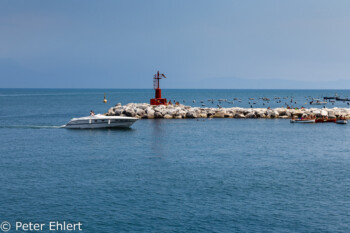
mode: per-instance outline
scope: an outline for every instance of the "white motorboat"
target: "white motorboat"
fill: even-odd
[[[315,123],[315,119],[293,119],[289,121],[292,123]]]
[[[138,120],[138,118],[129,117],[115,116],[106,116],[101,114],[97,114],[97,115],[78,118],[73,118],[63,127],[67,128],[78,129],[100,128],[127,128],[131,126],[134,122]]]
[[[337,122],[335,123],[340,124],[347,124],[347,120],[341,119],[339,119],[335,121]]]
[[[310,102],[310,105],[324,105],[328,103],[324,101],[324,102],[317,100],[318,101],[312,100],[314,101]]]

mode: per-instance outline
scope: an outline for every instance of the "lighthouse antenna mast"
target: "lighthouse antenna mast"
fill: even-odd
[[[163,73],[162,75],[158,70],[157,72],[154,76],[154,89],[158,89],[160,88],[159,84],[159,80],[163,78],[167,78],[166,77]]]

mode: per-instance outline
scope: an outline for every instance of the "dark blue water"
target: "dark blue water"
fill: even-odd
[[[350,232],[350,125],[324,124],[297,125],[281,119],[224,119],[138,120],[130,130],[70,130],[55,127],[65,124],[71,117],[88,115],[89,111],[106,112],[114,103],[145,102],[154,95],[152,90],[16,90],[0,89],[0,110],[0,221],[9,221],[12,225],[17,221],[46,223],[53,220],[58,221],[83,222],[83,232]],[[335,92],[344,97],[350,95],[350,91],[317,91],[193,90],[168,90],[163,93],[171,98],[183,99],[194,105],[201,100],[238,97],[248,106],[247,96],[259,97],[292,96],[301,101],[307,96],[332,96]],[[108,104],[102,104],[103,92],[107,93]]]

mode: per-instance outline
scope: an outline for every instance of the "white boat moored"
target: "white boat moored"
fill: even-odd
[[[328,103],[324,101],[324,102],[318,100],[316,101],[312,101],[311,100],[310,105],[324,105]]]
[[[347,120],[342,120],[340,119],[335,121],[337,122],[335,123],[340,124],[347,124]]]
[[[73,118],[63,127],[66,128],[79,129],[100,128],[127,128],[131,126],[134,122],[138,120],[138,118],[129,117],[113,116],[106,116],[101,114],[97,114],[97,115],[78,118]]]
[[[291,122],[289,123],[315,123],[315,119],[293,119],[289,121]]]

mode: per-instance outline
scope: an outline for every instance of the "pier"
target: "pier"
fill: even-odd
[[[110,108],[106,114],[109,116],[127,116],[145,119],[156,119],[154,118],[173,119],[198,118],[259,118],[274,119],[278,118],[285,119],[289,119],[293,116],[312,117],[314,116],[319,117],[340,118],[350,119],[350,108],[311,108],[291,109],[280,107],[282,108],[243,108],[239,107],[223,108],[214,108],[198,107],[186,106],[181,104],[175,105],[171,104],[165,105],[152,105],[145,103],[131,103],[124,105],[118,104]]]

